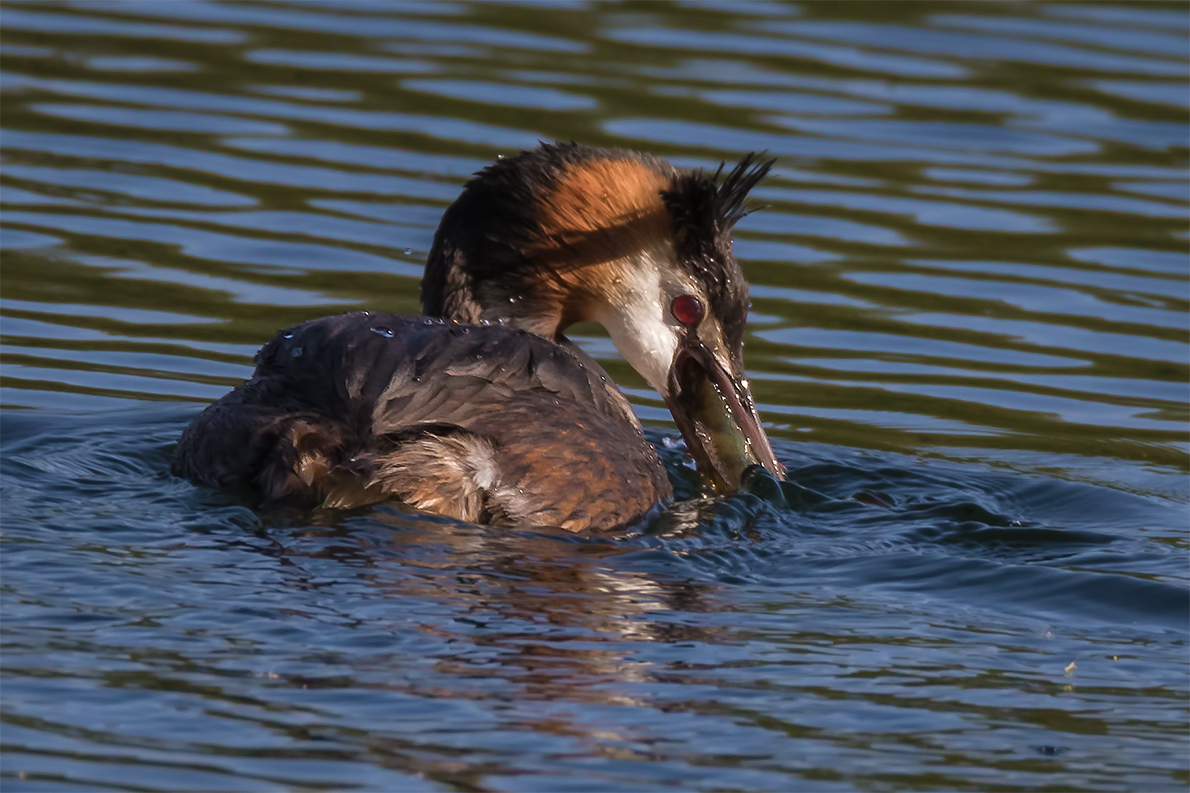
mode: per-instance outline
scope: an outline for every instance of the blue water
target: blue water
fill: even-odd
[[[789,791],[794,790],[1183,790],[1190,781],[1190,605],[1188,136],[1190,17],[1175,4],[604,3],[305,2],[5,3],[0,11],[2,225],[0,435],[0,785],[5,790]],[[471,172],[542,137],[635,148],[701,167],[766,147],[779,161],[735,243],[754,292],[746,354],[750,379],[789,482],[760,479],[733,499],[703,500],[667,411],[594,325],[576,338],[623,386],[664,457],[681,501],[612,536],[476,527],[390,505],[354,511],[261,510],[238,494],[199,489],[168,475],[172,446],[192,415],[248,375],[253,352],[278,329],[314,316],[357,309],[416,312],[420,269],[440,214]]]

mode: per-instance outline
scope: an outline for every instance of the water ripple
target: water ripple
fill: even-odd
[[[4,789],[531,790],[1179,789],[1185,787],[1187,553],[1190,256],[1187,252],[1187,24],[1181,9],[1123,2],[941,7],[862,1],[839,5],[707,0],[645,5],[334,0],[136,3],[3,4],[3,90],[0,498],[5,710],[0,723]],[[668,469],[680,501],[609,537],[471,526],[392,504],[355,512],[258,509],[245,494],[198,489],[167,474],[173,444],[194,411],[247,377],[261,342],[307,317],[356,309],[417,312],[419,275],[441,213],[475,170],[541,138],[639,148],[700,169],[764,148],[778,161],[734,243],[753,290],[747,348],[749,377],[788,481],[756,473],[732,499],[705,499],[666,409],[596,328],[577,325],[573,338],[622,384]]]

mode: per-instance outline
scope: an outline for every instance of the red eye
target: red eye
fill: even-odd
[[[671,312],[675,319],[687,326],[697,326],[704,316],[704,306],[700,299],[691,295],[682,295],[675,298],[671,304]]]

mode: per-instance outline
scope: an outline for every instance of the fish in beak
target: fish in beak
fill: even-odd
[[[717,495],[728,495],[739,491],[745,471],[758,464],[779,480],[784,479],[784,467],[777,461],[760,419],[741,363],[734,360],[726,365],[692,333],[677,349],[669,374],[667,404],[704,481],[709,482]]]

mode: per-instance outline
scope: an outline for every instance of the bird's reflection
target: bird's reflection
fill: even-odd
[[[411,604],[435,604],[434,616],[415,622],[417,629],[446,642],[451,649],[437,656],[434,670],[447,678],[495,678],[516,686],[502,694],[516,700],[561,701],[608,704],[640,704],[630,692],[635,684],[652,682],[658,664],[639,658],[645,644],[715,641],[715,629],[686,625],[681,613],[712,610],[707,584],[687,581],[666,568],[666,552],[606,536],[583,537],[561,530],[538,529],[519,531],[472,525],[419,513],[394,504],[351,515],[321,513],[326,525],[308,525],[266,528],[277,550],[301,580],[305,560],[334,560],[393,603],[393,609],[408,609]],[[708,516],[706,503],[688,501],[655,517],[644,529],[653,535],[672,536],[694,531]],[[461,690],[436,692],[438,696],[469,696]],[[533,728],[557,732],[558,725],[536,724]]]

